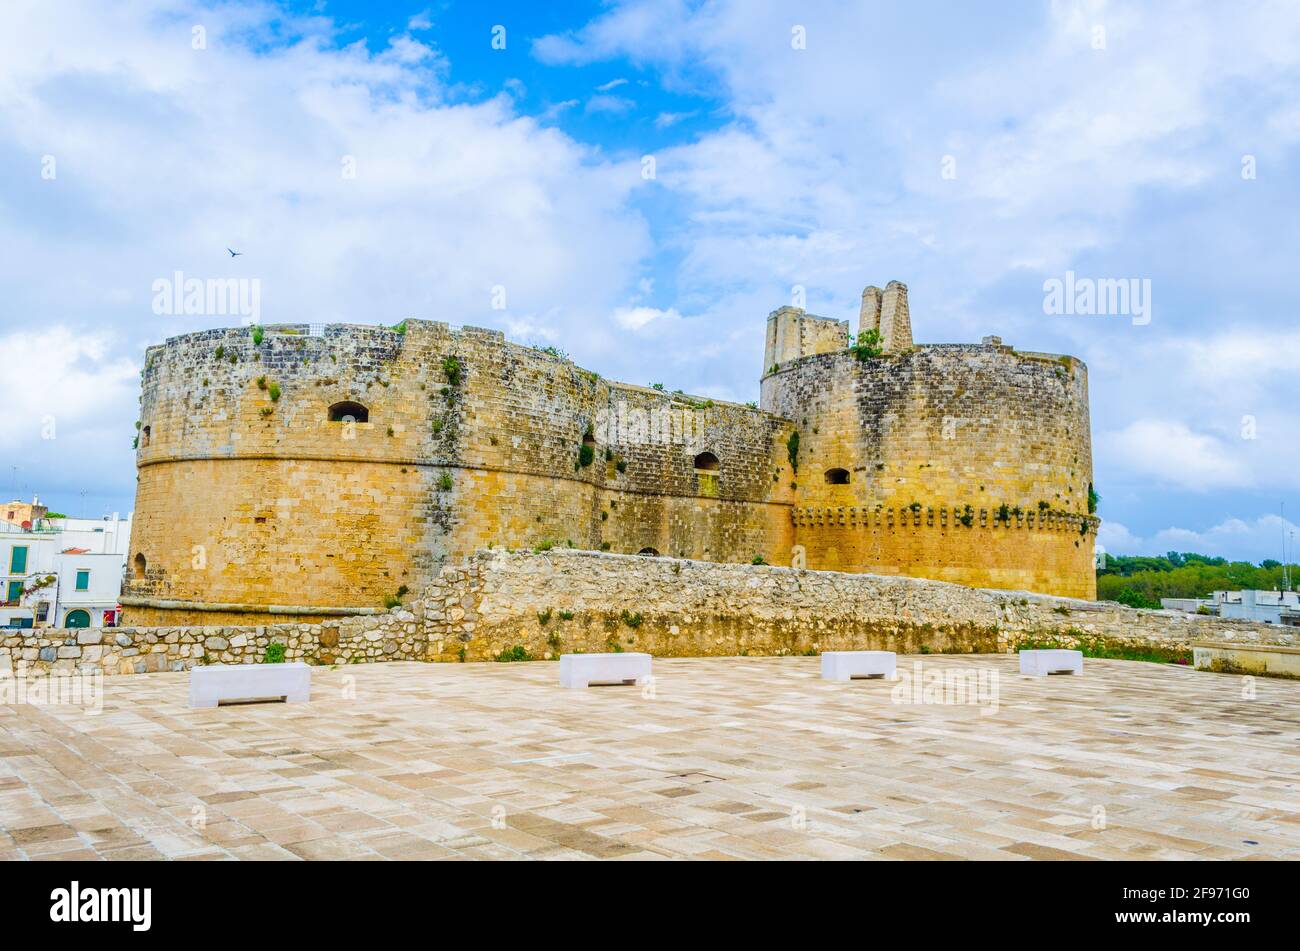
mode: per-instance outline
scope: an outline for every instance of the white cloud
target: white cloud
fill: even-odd
[[[658,321],[662,325],[663,321],[675,322],[681,320],[681,315],[674,309],[661,309],[643,306],[628,308],[619,308],[614,311],[614,320],[624,328],[631,330],[641,330],[651,323]]]
[[[612,95],[596,95],[587,100],[586,109],[588,113],[619,115],[633,110],[636,106],[636,102],[628,98]]]
[[[1125,525],[1117,522],[1103,520],[1098,530],[1097,543],[1104,552],[1111,554],[1128,554],[1145,553],[1143,540],[1131,533]]]
[[[688,112],[663,112],[657,115],[654,121],[654,125],[658,128],[663,129],[670,128],[675,125],[686,119],[694,117],[697,113],[695,110]]]
[[[1145,418],[1134,421],[1119,431],[1102,435],[1107,451],[1121,459],[1130,473],[1153,480],[1154,486],[1173,485],[1196,490],[1245,487],[1253,484],[1252,474],[1243,461],[1229,452],[1223,441],[1209,434],[1194,432],[1183,422],[1170,419]]]
[[[699,26],[699,19],[707,14],[707,8],[692,9],[684,0],[635,0],[618,4],[579,30],[542,37],[533,43],[533,52],[542,62],[552,65],[582,65],[611,58],[618,55],[627,55],[635,62],[661,62],[679,59],[692,47],[687,33]]]
[[[261,280],[263,321],[393,322],[407,315],[466,324],[536,327],[576,353],[616,352],[584,328],[602,325],[635,285],[650,245],[644,221],[626,205],[629,191],[641,183],[635,169],[606,161],[598,152],[517,112],[510,96],[465,102],[446,80],[447,62],[432,46],[402,34],[374,54],[358,44],[335,49],[327,21],[286,16],[272,6],[205,5],[177,0],[142,0],[122,5],[24,0],[6,5],[0,48],[0,166],[6,182],[0,213],[0,284],[7,290],[0,331],[20,346],[3,349],[7,373],[18,354],[41,374],[65,434],[102,424],[105,438],[74,450],[129,483],[134,468],[129,439],[137,380],[122,380],[122,367],[139,366],[145,346],[186,330],[232,323],[231,317],[159,318],[150,309],[152,282],[177,270],[199,278],[246,277]],[[5,455],[34,459],[49,456],[24,424],[9,429]],[[75,451],[70,448],[29,477],[35,482],[54,481]],[[509,311],[491,309],[493,286],[506,287]],[[191,48],[192,23],[206,29],[206,49]],[[40,177],[46,154],[58,161],[54,180]],[[57,337],[19,332],[29,326],[61,328]],[[68,347],[68,341],[93,341],[96,352]],[[227,245],[246,253],[231,260]]]
[[[109,333],[81,334],[61,325],[38,330],[20,330],[0,335],[0,353],[3,357],[6,403],[5,424],[0,426],[0,477],[7,493],[12,486],[23,495],[90,491],[92,495],[115,493],[118,500],[128,499],[134,491],[134,474],[130,464],[139,379],[137,363],[113,351],[117,343]],[[113,459],[126,461],[124,465],[106,465]]]
[[[1293,521],[1275,514],[1248,518],[1231,517],[1205,529],[1193,529],[1171,526],[1155,531],[1148,539],[1132,535],[1124,525],[1104,522],[1097,538],[1107,553],[1112,555],[1163,554],[1169,551],[1190,552],[1256,563],[1268,559],[1281,561],[1284,534],[1286,538],[1288,560],[1294,562],[1296,553],[1292,546],[1291,532],[1300,537],[1300,528]]]
[[[685,313],[709,316],[714,335],[733,339],[802,284],[814,312],[851,319],[862,286],[897,278],[911,285],[913,326],[919,340],[970,340],[994,331],[1023,349],[1072,351],[1089,362],[1099,484],[1184,487],[1198,492],[1300,487],[1300,443],[1288,436],[1300,347],[1292,313],[1261,304],[1266,283],[1286,301],[1286,277],[1297,249],[1281,183],[1295,175],[1295,91],[1300,82],[1300,7],[1261,0],[1238,4],[1229,18],[1215,2],[1187,3],[1172,18],[1161,5],[1057,1],[1014,22],[973,9],[953,9],[942,24],[897,6],[810,2],[798,12],[809,38],[806,52],[790,49],[790,10],[775,2],[679,4],[656,17],[656,5],[631,0],[616,4],[582,28],[537,42],[535,52],[544,62],[580,65],[623,58],[659,69],[663,84],[707,89],[731,121],[657,154],[658,186],[677,204],[669,241],[678,258],[675,304]],[[1089,256],[1102,262],[1079,273],[1156,278],[1156,323],[1149,329],[1042,319],[1040,283]],[[1239,158],[1258,152],[1267,186],[1243,192]],[[723,371],[733,389],[753,374],[742,356]],[[1198,265],[1187,261],[1187,247],[1200,241],[1221,250]],[[673,331],[680,350],[699,337],[694,316]],[[1023,286],[1019,305],[991,310],[988,300]],[[1106,49],[1093,49],[1092,29],[1106,26]],[[1245,416],[1255,417],[1258,439],[1242,438]],[[944,155],[955,158],[956,178],[940,174]],[[1220,300],[1194,296],[1208,282]]]

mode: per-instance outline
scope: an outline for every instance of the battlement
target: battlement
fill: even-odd
[[[1060,531],[1081,535],[1095,534],[1100,521],[1093,516],[1043,509],[1026,511],[1019,508],[975,506],[964,504],[922,506],[918,505],[905,507],[868,506],[795,506],[791,508],[791,517],[796,525],[804,528],[841,527],[845,526],[887,530],[912,528],[967,529],[988,529]]]

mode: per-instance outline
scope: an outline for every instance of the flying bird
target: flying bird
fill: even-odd
[[[228,251],[232,258],[239,256],[241,256],[244,252],[237,252],[227,247],[226,251]]]

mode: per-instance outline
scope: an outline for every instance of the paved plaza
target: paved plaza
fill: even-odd
[[[898,657],[898,671],[997,672],[998,705],[894,703],[895,684],[879,680],[823,682],[816,657],[656,659],[653,687],[559,688],[557,663],[377,664],[313,670],[312,702],[189,709],[183,672],[104,679],[103,711],[95,717],[71,706],[0,705],[0,859],[1157,859],[1300,858],[1300,682],[1255,679],[1253,700],[1244,696],[1242,678],[1146,663],[1088,659],[1084,676],[1021,677],[1014,655]]]

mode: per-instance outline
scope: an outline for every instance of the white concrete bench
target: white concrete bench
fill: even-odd
[[[274,699],[281,699],[287,702],[308,702],[310,697],[311,668],[303,662],[288,663],[196,666],[190,670],[189,701],[191,707],[216,707],[222,702]]]
[[[651,676],[652,655],[645,653],[624,652],[620,653],[565,654],[560,657],[560,683],[563,688],[585,688],[592,684],[635,684]]]
[[[846,681],[856,678],[882,677],[889,679],[895,678],[896,653],[888,651],[830,651],[821,653],[821,675],[823,679],[841,681]]]
[[[1057,673],[1083,674],[1083,656],[1080,651],[1064,649],[1019,650],[1020,674],[1032,676],[1044,676]]]

